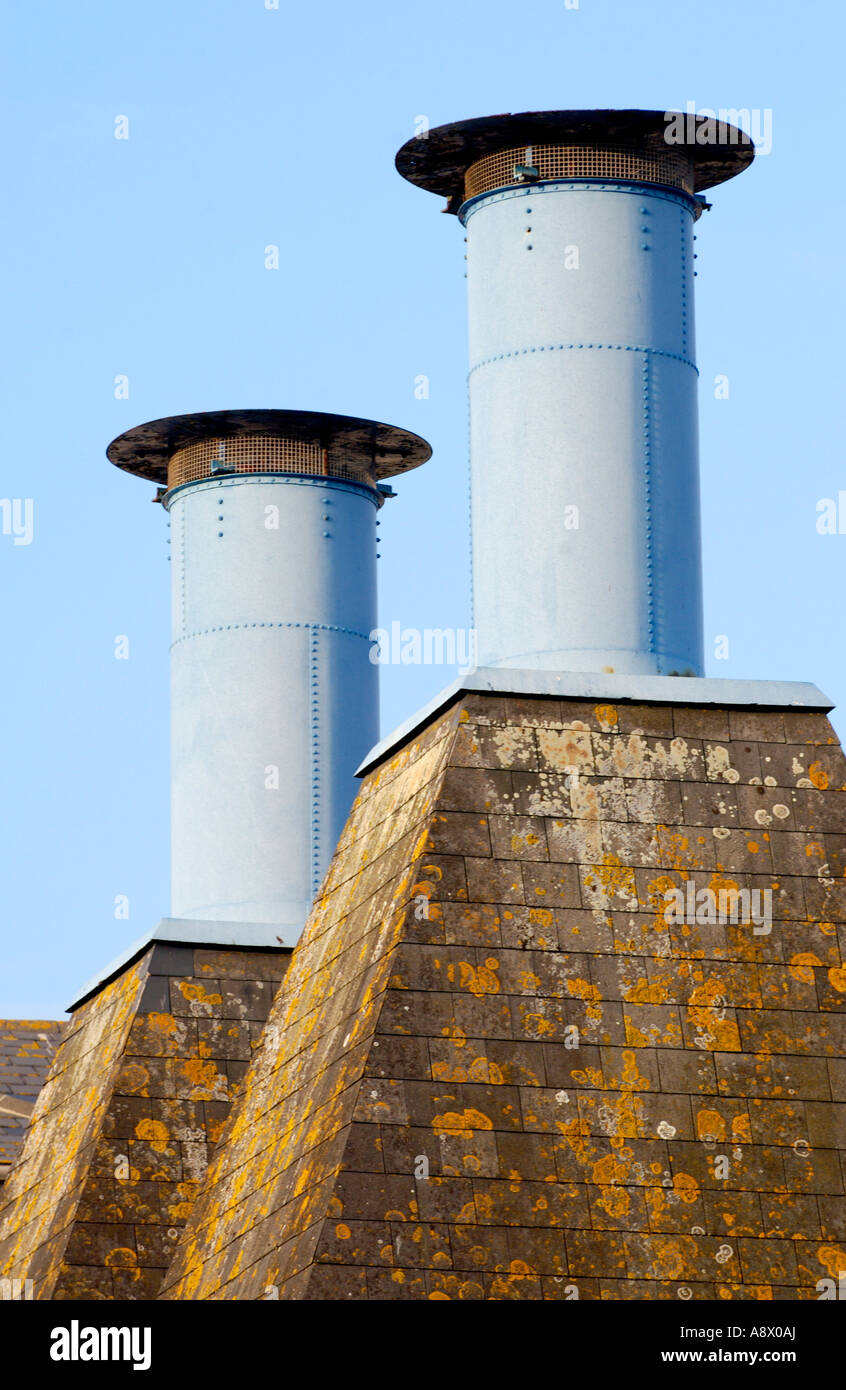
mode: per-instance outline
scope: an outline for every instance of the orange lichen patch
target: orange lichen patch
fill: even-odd
[[[592,1169],[592,1181],[601,1186],[608,1186],[625,1183],[628,1179],[630,1174],[630,1164],[620,1163],[617,1157],[613,1152],[608,1154],[593,1164]]]
[[[741,1045],[738,1024],[727,1017],[722,985],[716,979],[710,978],[691,991],[688,1018],[699,1036],[702,1049],[713,1051],[741,1051]]]
[[[818,1260],[829,1276],[836,1281],[846,1272],[846,1251],[839,1247],[832,1245],[823,1245],[817,1248],[816,1255]]]
[[[177,986],[179,991],[187,1001],[210,1005],[220,1005],[222,1001],[221,993],[211,993],[207,991],[202,983],[195,981],[178,981]]]
[[[688,869],[704,867],[701,860],[691,848],[689,835],[680,830],[659,823],[656,827],[656,836],[661,857],[669,869],[681,872]],[[698,837],[698,843],[705,843],[704,837]]]
[[[745,1285],[717,1285],[717,1296],[724,1300],[732,1300],[736,1297],[746,1300],[751,1297],[754,1301],[773,1301],[773,1287],[766,1285]]]
[[[601,993],[598,987],[582,979],[568,979],[565,984],[569,995],[584,1001],[586,1005],[585,1013],[588,1018],[595,1020],[600,1020],[602,1016],[601,1000]]]
[[[682,1041],[681,1028],[674,1014],[669,1015],[666,1019],[657,1021],[645,1028],[639,1027],[625,1010],[623,1018],[627,1043],[630,1047],[637,1048],[652,1046],[680,1046]]]
[[[647,1210],[651,1219],[660,1221],[661,1217],[666,1215],[672,1209],[667,1199],[666,1190],[662,1187],[655,1185],[645,1185],[642,1190]],[[658,1172],[662,1171],[658,1164]]]
[[[699,1195],[699,1184],[693,1176],[682,1172],[678,1172],[673,1175],[673,1191],[683,1203],[690,1204],[696,1201]]]
[[[556,1021],[547,1018],[539,1013],[525,1013],[521,1012],[521,1020],[526,1036],[535,1039],[557,1035],[558,1025]]]
[[[134,1268],[137,1264],[137,1256],[135,1251],[124,1247],[116,1247],[107,1254],[104,1262],[107,1267],[111,1269],[120,1268]]]
[[[580,1086],[598,1089],[602,1089],[604,1085],[603,1073],[600,1069],[588,1066],[581,1070],[573,1071],[572,1075],[575,1083]]]
[[[711,891],[716,897],[716,901],[720,903],[720,894],[726,894],[730,903],[734,894],[740,893],[740,886],[738,882],[721,871],[712,874],[708,885]]]
[[[197,1058],[186,1060],[180,1063],[179,1070],[196,1090],[209,1092],[209,1096],[198,1096],[197,1099],[213,1099],[220,1087],[221,1081],[221,1074],[216,1063]]]
[[[609,704],[595,706],[593,713],[597,722],[604,731],[608,731],[616,727],[619,721],[619,717],[617,709],[613,706]]]
[[[822,765],[819,761],[815,761],[808,766],[807,775],[814,787],[820,790],[826,790],[829,786],[829,778]]]
[[[598,884],[603,889],[606,899],[616,897],[623,899],[630,903],[637,903],[637,893],[635,869],[624,864],[616,854],[607,853],[600,864],[591,864],[589,873],[585,875],[585,882],[592,887]]]
[[[792,978],[798,982],[810,984],[814,984],[814,967],[824,965],[817,955],[811,952],[800,952],[791,957],[788,970]]]
[[[458,1134],[476,1130],[493,1130],[493,1121],[481,1112],[471,1107],[462,1112],[445,1112],[441,1115],[436,1115],[432,1121],[432,1127],[436,1134],[446,1133]]]
[[[760,852],[760,847],[757,842],[751,840],[747,842],[746,848],[748,853],[756,854]]]
[[[436,890],[436,884],[431,881],[422,881],[422,880],[413,884],[410,891],[412,897],[423,896],[430,900]],[[437,872],[442,878],[442,871],[436,866],[428,866],[434,871],[437,867]]]
[[[502,1084],[502,1075],[499,1068],[491,1065],[486,1056],[478,1056],[465,1067],[444,1061],[433,1062],[431,1069],[433,1080],[461,1083],[461,1082]]]
[[[752,1141],[750,1117],[746,1114],[738,1114],[732,1118],[731,1132],[731,1136],[734,1141],[742,1143],[751,1143]]]
[[[522,990],[533,995],[539,991],[541,984],[540,977],[529,971],[524,971],[518,973],[518,982]]]
[[[697,1112],[695,1121],[697,1135],[701,1142],[709,1139],[718,1140],[726,1139],[727,1129],[726,1121],[723,1116],[713,1109],[703,1108]]]
[[[178,1031],[179,1025],[176,1018],[170,1014],[152,1012],[146,1015],[147,1025],[150,1030],[165,1036],[171,1036]]]
[[[131,1094],[146,1095],[149,1084],[150,1076],[148,1068],[139,1062],[134,1062],[124,1065],[121,1074],[121,1088],[124,1093]]]
[[[510,842],[512,853],[518,856],[525,850],[537,846],[540,842],[540,838],[535,832],[527,832],[525,833],[516,833],[512,834]]]
[[[138,1122],[135,1129],[136,1138],[149,1143],[154,1152],[161,1153],[166,1151],[170,1137],[167,1127],[162,1122],[149,1119],[145,1119]]]
[[[637,1054],[635,1050],[624,1050],[622,1055],[623,1059],[623,1071],[620,1086],[622,1091],[646,1090],[651,1088],[651,1083],[639,1070]]]
[[[343,1223],[340,1223],[335,1226],[335,1235],[340,1240],[346,1240],[350,1238],[351,1234],[350,1227]]]
[[[451,1039],[455,1047],[462,1047],[466,1046],[467,1040],[467,1035],[458,1025],[453,1023],[442,1028],[441,1032],[445,1036]]]
[[[556,1121],[556,1127],[560,1132],[567,1147],[571,1151],[578,1162],[584,1165],[594,1161],[599,1150],[597,1144],[589,1138],[589,1123],[577,1117],[572,1120]]]
[[[622,995],[623,1001],[634,1004],[659,1004],[673,1002],[674,992],[668,979],[650,981],[646,976],[640,976],[636,982],[623,988]]]
[[[625,1187],[619,1186],[600,1186],[596,1206],[614,1220],[626,1218],[629,1214],[632,1206],[630,1191]]]
[[[495,994],[500,992],[500,982],[495,973],[499,968],[499,962],[490,956],[478,969],[469,962],[464,961],[458,962],[458,970],[452,962],[447,966],[446,975],[450,983],[457,984],[460,989],[467,989],[472,995],[481,996],[487,994]]]
[[[552,910],[547,908],[531,907],[528,911],[528,919],[530,924],[549,928],[554,926],[554,916]],[[511,918],[512,914],[506,911],[503,915],[507,919]]]
[[[650,1040],[646,1033],[635,1026],[629,1017],[624,1019],[626,1041],[630,1046],[639,1047],[646,1047],[650,1044]]]
[[[193,1208],[194,1196],[190,1200],[169,1204],[167,1208],[168,1221],[174,1225],[180,1225],[187,1221]]]
[[[662,873],[647,882],[647,901],[645,905],[650,911],[655,911],[662,925],[666,930],[666,921],[665,916],[668,905],[668,895],[674,893],[679,886],[675,879],[667,873]]]
[[[599,1109],[603,1132],[614,1140],[639,1137],[643,1130],[643,1119],[644,1105],[641,1093],[629,1091],[619,1094],[605,1093]]]
[[[827,971],[829,981],[834,989],[840,992],[846,992],[846,967],[832,967]]]
[[[696,1279],[698,1269],[698,1251],[697,1242],[691,1236],[677,1236],[675,1237],[661,1237],[653,1253],[653,1278],[675,1280]]]
[[[584,1073],[574,1073],[574,1081],[583,1074],[589,1079],[590,1086],[594,1086],[609,1093],[603,1099],[610,1100],[615,1090],[621,1093],[620,1101],[623,1105],[628,1094],[652,1090],[652,1081],[640,1071],[638,1059],[638,1048],[623,1048],[621,1056],[622,1067],[619,1072],[609,1064],[603,1073],[591,1068],[586,1068]],[[579,1080],[579,1086],[586,1084]]]

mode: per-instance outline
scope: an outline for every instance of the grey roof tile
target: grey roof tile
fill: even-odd
[[[64,1025],[55,1021],[33,1020],[0,1020],[0,1185],[2,1181],[4,1165],[14,1163],[19,1155],[28,1122],[26,1116],[3,1112],[3,1098],[33,1104],[46,1079],[52,1059],[59,1045]]]

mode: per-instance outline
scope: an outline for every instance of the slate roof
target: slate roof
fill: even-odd
[[[143,954],[73,1012],[19,1158],[6,1183],[0,1218],[0,1279],[32,1279],[38,1300],[151,1300],[157,1297],[179,1231],[189,1217],[194,1197],[292,954],[285,950],[245,950],[152,942]]]
[[[167,1299],[390,1300],[797,1300],[817,1297],[820,1280],[846,1268],[843,1216],[846,1142],[846,760],[823,713],[506,696],[469,691],[366,775],[159,1294]],[[745,912],[668,912],[668,892],[747,893]]]
[[[55,1021],[33,1020],[0,1020],[0,1184],[6,1175],[8,1165],[16,1161],[29,1120],[29,1113],[44,1083],[51,1062],[59,1043],[64,1025]]]

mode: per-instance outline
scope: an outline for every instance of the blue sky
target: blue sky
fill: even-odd
[[[434,460],[398,484],[399,498],[383,510],[380,621],[414,628],[469,625],[465,288],[462,231],[437,200],[399,179],[392,160],[421,115],[434,124],[510,110],[592,107],[719,107],[771,113],[773,149],[740,178],[713,191],[714,210],[699,222],[697,304],[708,675],[813,680],[846,709],[846,655],[840,631],[846,531],[819,535],[816,504],[845,490],[841,365],[833,344],[842,316],[843,181],[838,173],[844,17],[834,0],[713,0],[706,7],[635,0],[530,0],[306,5],[258,0],[7,1],[0,11],[4,438],[0,498],[33,499],[31,544],[0,533],[0,601],[5,641],[0,859],[0,1017],[59,1017],[80,983],[168,912],[168,577],[165,518],[148,485],[109,466],[103,450],[118,432],[159,415],[233,407],[296,407],[371,416],[421,432],[433,444]],[[382,729],[386,733],[453,678],[446,667],[382,667]],[[265,270],[264,247],[280,246],[280,270]],[[116,896],[129,897],[129,921],[114,919]],[[129,660],[115,660],[115,638],[129,636]],[[714,399],[716,376],[729,377],[729,399]],[[115,399],[115,377],[128,376],[129,399]],[[430,377],[429,399],[414,397],[418,375]],[[729,637],[729,659],[713,658],[717,637]],[[114,139],[119,116],[129,118],[129,139]]]

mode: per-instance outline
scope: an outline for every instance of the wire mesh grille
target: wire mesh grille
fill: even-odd
[[[375,476],[360,453],[348,453],[341,448],[326,449],[319,441],[287,438],[268,435],[239,435],[203,439],[187,445],[174,452],[168,464],[168,488],[226,473],[279,472],[340,478],[376,486]]]
[[[654,183],[679,188],[692,195],[694,186],[693,164],[689,157],[677,151],[655,152],[608,147],[540,145],[497,151],[471,164],[465,173],[465,199],[503,187],[527,181],[527,175],[520,172],[521,168],[531,171],[536,170],[538,179],[602,178]],[[529,171],[528,179],[533,181],[535,174]]]

